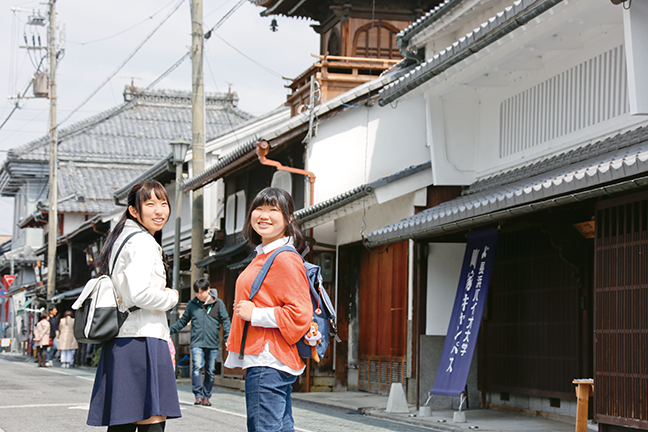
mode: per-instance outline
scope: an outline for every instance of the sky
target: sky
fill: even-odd
[[[132,82],[135,86],[146,87],[158,78],[187,52],[191,44],[190,0],[58,0],[56,4],[57,22],[64,25],[64,39],[64,52],[57,69],[57,120],[62,128],[120,104],[124,87]],[[276,108],[285,102],[288,90],[283,86],[289,82],[282,78],[295,78],[317,60],[310,55],[319,53],[319,37],[311,27],[314,21],[281,17],[260,17],[262,9],[246,0],[204,43],[204,83],[206,92],[225,92],[230,88],[239,95],[239,108],[253,115],[259,115]],[[0,0],[0,87],[7,96],[22,94],[32,78],[41,57],[36,50],[22,49],[25,33],[31,46],[32,37],[43,45],[47,45],[47,27],[31,26],[26,24],[33,9],[48,17],[48,6],[42,1]],[[0,130],[0,163],[4,162],[8,150],[22,145],[47,134],[49,126],[49,100],[42,98],[20,99],[19,106]],[[238,4],[240,0],[203,0],[203,32],[214,26]],[[191,90],[191,60],[187,60],[154,87],[160,89]],[[0,201],[0,235],[11,235],[13,222],[13,199],[2,197]],[[119,67],[169,14],[168,19],[139,50],[85,105],[81,106]],[[4,97],[0,99],[0,125],[6,120],[15,106],[17,100]],[[277,19],[278,31],[270,31],[272,18]],[[34,96],[30,87],[27,96]]]

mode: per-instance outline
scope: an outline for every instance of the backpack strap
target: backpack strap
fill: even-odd
[[[116,254],[115,259],[111,268],[110,274],[107,276],[111,277],[112,274],[116,265],[119,255],[121,252],[126,243],[135,235],[139,233],[139,230],[128,235],[122,243],[118,249]],[[133,312],[140,309],[140,308],[136,306],[132,306],[132,307],[127,309],[124,313],[125,314],[124,319]]]
[[[260,288],[274,260],[279,253],[286,251],[292,251],[295,253],[299,254],[292,246],[282,246],[273,252],[271,256],[266,261],[259,272],[254,281],[251,288],[249,299],[251,301]],[[239,356],[239,360],[244,358],[244,348],[248,329],[250,322],[246,321],[244,326]]]

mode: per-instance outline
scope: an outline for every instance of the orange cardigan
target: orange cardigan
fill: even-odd
[[[295,344],[303,337],[310,327],[313,312],[309,289],[309,285],[301,258],[292,252],[282,252],[276,257],[259,290],[252,300],[256,307],[273,307],[278,328],[269,328],[249,326],[246,339],[244,354],[259,355],[263,350],[268,340],[270,353],[281,362],[292,369],[297,370],[304,366]],[[253,282],[265,262],[273,252],[258,255],[239,276],[236,283],[235,304],[242,300],[248,300]],[[233,315],[230,334],[227,343],[227,350],[238,355],[245,321]]]

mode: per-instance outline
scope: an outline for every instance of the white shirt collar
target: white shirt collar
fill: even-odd
[[[257,255],[269,253],[285,245],[294,246],[294,241],[293,237],[283,237],[272,242],[264,246],[262,244],[258,245],[255,249]]]

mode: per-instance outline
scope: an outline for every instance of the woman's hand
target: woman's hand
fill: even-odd
[[[255,307],[254,303],[250,301],[246,300],[242,300],[235,306],[234,311],[236,316],[246,321],[251,321],[252,313]]]
[[[179,293],[178,291],[171,288],[165,288],[164,291],[171,291],[176,294],[176,295],[179,299]]]

